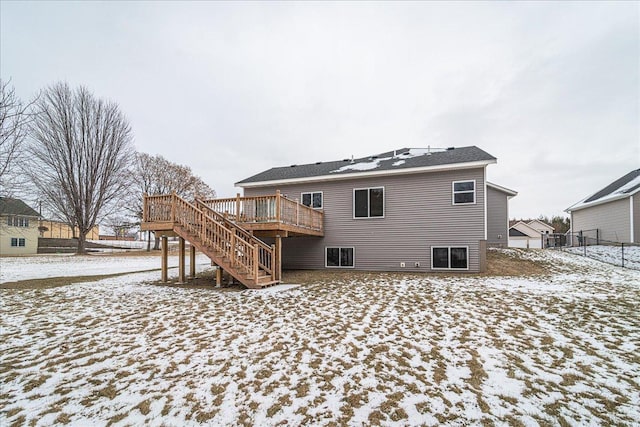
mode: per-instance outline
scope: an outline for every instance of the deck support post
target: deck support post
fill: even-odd
[[[274,264],[275,264],[274,268],[275,272],[275,280],[281,281],[282,277],[282,237],[278,234],[275,239],[275,260]]]
[[[276,222],[280,223],[280,218],[281,214],[280,210],[281,200],[281,195],[280,190],[276,190],[275,213],[276,211]]]
[[[222,268],[219,266],[217,266],[216,271],[216,287],[221,287],[222,284],[223,272]]]
[[[178,283],[185,283],[185,239],[181,237],[179,237],[179,272]]]
[[[161,238],[161,281],[165,283],[168,282],[168,238],[164,234]]]
[[[189,278],[194,279],[196,275],[196,260],[195,262],[196,256],[196,249],[194,245],[190,243],[190,273]]]

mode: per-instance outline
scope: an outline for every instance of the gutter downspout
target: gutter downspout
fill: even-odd
[[[488,228],[487,207],[487,186],[486,171],[487,167],[486,164],[483,170],[484,174],[483,184],[484,186],[484,240],[487,241],[488,239]]]
[[[629,197],[630,203],[630,242],[633,243],[635,242],[634,229],[634,197],[633,195]]]

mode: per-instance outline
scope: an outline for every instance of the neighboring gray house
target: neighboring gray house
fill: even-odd
[[[580,233],[589,238],[590,243],[595,240],[617,242],[629,242],[640,243],[640,193],[640,168],[630,172],[599,191],[566,209],[571,216],[571,230],[574,235]]]
[[[488,208],[487,223],[488,230],[487,235],[487,245],[495,247],[508,247],[508,232],[509,226],[508,203],[509,199],[516,196],[517,192],[495,184],[487,182],[487,204]]]
[[[486,268],[486,243],[506,246],[508,223],[508,199],[516,195],[514,191],[486,182],[486,167],[497,159],[476,146],[444,149],[403,149],[363,158],[273,168],[236,183],[247,197],[274,194],[278,189],[283,195],[324,212],[324,237],[295,237],[284,239],[282,253],[283,267],[293,269],[350,268],[361,270],[404,271],[424,271],[449,270],[479,272]]]

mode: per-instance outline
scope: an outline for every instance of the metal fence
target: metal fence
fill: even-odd
[[[640,270],[640,245],[633,243],[628,243],[606,240],[601,238],[601,232],[597,229],[590,230],[582,230],[578,232],[569,232],[565,234],[555,234],[550,236],[545,247],[558,249],[591,258],[596,260],[625,268]]]

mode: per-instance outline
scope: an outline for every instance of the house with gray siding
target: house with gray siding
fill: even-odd
[[[503,248],[508,246],[509,213],[508,206],[508,202],[511,198],[516,196],[517,192],[495,184],[487,182],[487,206],[488,210],[487,215],[487,245],[493,247],[499,247]]]
[[[589,238],[589,242],[596,241],[602,241],[632,243],[640,243],[640,168],[628,173],[605,187],[566,209],[571,216],[571,232],[575,235],[582,235]]]
[[[508,237],[508,201],[517,192],[486,182],[486,166],[496,163],[496,158],[475,146],[443,149],[401,149],[361,158],[272,168],[235,183],[244,190],[244,197],[266,196],[277,193],[324,213],[323,236],[290,237],[282,240],[282,266],[289,269],[310,269],[339,268],[378,271],[459,271],[478,272],[486,270],[486,245],[506,246]]]

